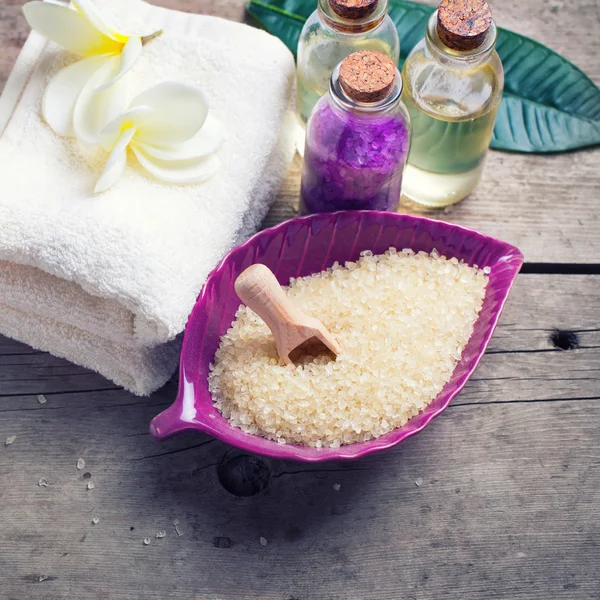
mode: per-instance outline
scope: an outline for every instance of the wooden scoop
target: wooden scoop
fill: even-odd
[[[311,354],[318,350],[317,346],[325,347],[336,355],[340,354],[340,348],[335,339],[320,321],[303,313],[290,302],[274,275],[269,268],[261,264],[254,264],[239,275],[235,283],[235,290],[240,299],[266,323],[274,336],[278,353],[284,364],[290,364],[294,361],[290,358],[310,346]]]

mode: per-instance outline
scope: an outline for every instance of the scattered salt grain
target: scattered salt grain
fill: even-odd
[[[260,537],[259,540],[260,545],[262,546],[266,546],[268,542],[267,542],[266,538],[262,537]]]
[[[419,487],[421,486],[423,482],[423,478],[422,477],[418,477],[415,481],[416,486]]]
[[[183,532],[179,530],[178,526],[180,522],[177,518],[173,521],[173,525],[176,533],[178,537],[181,537],[183,534]]]
[[[38,482],[38,486],[41,487],[47,487],[49,486],[48,481],[44,478],[40,478]]]
[[[157,532],[155,536],[158,540],[159,539],[166,537],[166,531],[162,530],[161,530]]]
[[[92,517],[92,523],[93,525],[97,525],[99,522],[100,521],[98,517],[94,517],[93,519]]]
[[[16,435],[15,435],[7,437],[5,444],[7,446],[13,444],[16,439]]]
[[[40,404],[45,404],[47,401],[46,397],[43,395],[39,395],[38,394],[37,399]]]
[[[45,580],[49,579],[49,576],[47,575],[41,575],[40,577],[39,575],[38,581],[41,582],[45,581]]]
[[[488,266],[487,266],[483,268],[483,273],[488,274],[492,273],[491,272],[491,268]]]
[[[341,485],[336,483],[336,484],[333,485],[333,489],[336,491],[339,491],[341,489]]]
[[[95,486],[93,482],[88,482],[86,488],[87,486],[87,490],[91,490],[95,488]]]
[[[85,467],[85,463],[84,459],[80,458],[79,458],[77,462],[76,467],[79,470],[81,470]]]
[[[265,323],[251,310],[241,305],[231,327],[222,338],[209,374],[209,388],[220,414],[245,432],[282,443],[307,445],[313,447],[332,447],[370,440],[403,425],[427,406],[439,393],[450,378],[470,337],[482,305],[488,278],[482,271],[453,258],[448,259],[438,254],[391,249],[382,255],[363,254],[358,261],[334,266],[326,271],[291,280],[287,295],[298,308],[320,319],[336,338],[343,351],[334,361],[328,356],[304,356],[294,365],[282,365],[278,358],[273,337]]]
[[[151,543],[151,539],[147,537],[145,539],[144,537],[143,544],[145,545],[149,545]]]

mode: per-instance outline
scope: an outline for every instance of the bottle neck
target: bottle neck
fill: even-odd
[[[403,87],[402,77],[397,69],[394,83],[388,95],[384,98],[375,102],[360,102],[355,100],[348,95],[343,88],[340,81],[340,65],[338,65],[332,73],[330,80],[330,95],[333,105],[337,110],[367,115],[381,115],[395,110],[400,101]]]
[[[448,64],[454,68],[471,68],[479,65],[488,60],[494,50],[497,36],[497,29],[493,21],[487,34],[482,44],[475,49],[466,51],[455,50],[445,45],[439,37],[437,28],[438,20],[438,15],[436,10],[429,19],[425,38],[426,42],[426,46],[430,54],[440,62],[444,64]]]
[[[379,26],[387,16],[388,0],[379,0],[377,7],[373,12],[364,18],[356,19],[346,19],[334,12],[329,3],[329,0],[319,0],[318,7],[318,14],[323,24],[339,33],[346,34],[360,34],[368,32]]]

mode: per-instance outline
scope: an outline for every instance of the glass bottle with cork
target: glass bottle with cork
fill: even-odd
[[[408,113],[401,100],[402,78],[393,61],[382,53],[371,51],[360,51],[347,56],[334,70],[330,82],[330,91],[318,101],[307,124],[306,143],[301,188],[301,210],[302,214],[350,209],[396,210],[399,203],[403,172],[410,143],[410,123]]]
[[[307,121],[315,104],[329,90],[329,79],[334,68],[347,56],[355,51],[366,50],[378,51],[390,57],[395,65],[399,61],[400,44],[396,27],[387,13],[388,0],[319,0],[318,7],[305,23],[299,39],[297,57],[297,99],[296,108],[302,139]]]
[[[459,201],[473,191],[480,179],[484,161],[491,139],[504,84],[503,68],[495,47],[497,31],[486,0],[442,0],[437,11],[430,17],[425,38],[416,45],[406,60],[402,71],[405,85],[403,97],[411,118],[412,130],[412,143],[403,185],[403,196],[420,204],[436,207],[444,207]]]

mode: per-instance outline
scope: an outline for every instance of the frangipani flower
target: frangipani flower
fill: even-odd
[[[124,75],[132,68],[140,55],[143,41],[155,37],[156,33],[144,39],[119,32],[102,17],[92,0],[72,0],[73,8],[47,2],[33,1],[23,7],[24,14],[31,27],[57,44],[83,58],[59,71],[48,84],[42,102],[42,113],[45,120],[59,136],[75,136],[84,143],[93,144],[100,128],[121,112],[126,101],[126,90],[122,84]],[[83,118],[87,113],[92,113],[95,119]]]
[[[220,168],[220,161],[214,154],[222,144],[224,137],[220,123],[208,113],[209,109],[207,98],[199,88],[188,84],[166,81],[149,88],[133,99],[126,112],[112,121],[101,131],[98,142],[111,154],[95,188],[96,193],[102,192],[114,185],[124,171],[127,160],[127,148],[131,150],[143,168],[162,181],[173,183],[199,183],[209,178]]]

